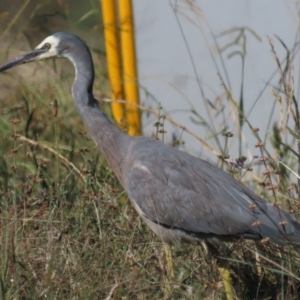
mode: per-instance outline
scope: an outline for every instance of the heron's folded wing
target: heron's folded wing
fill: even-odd
[[[202,160],[162,144],[146,138],[139,138],[131,148],[125,164],[126,173],[124,186],[129,196],[136,204],[143,215],[155,222],[168,227],[173,227],[193,233],[203,233],[217,235],[232,235],[253,238],[269,237],[274,243],[284,244],[288,238],[291,242],[300,244],[300,227],[294,216],[273,204],[264,200],[224,171]]]
[[[220,192],[218,185],[220,183],[210,181],[194,172],[187,173],[186,168],[178,168],[160,167],[158,171],[145,165],[141,164],[131,169],[128,174],[126,182],[126,189],[130,198],[136,203],[145,216],[155,222],[169,227],[173,227],[192,232],[210,233],[220,235],[228,235],[241,234],[248,231],[251,224],[255,221],[255,217],[251,211],[246,208],[252,203],[239,204],[240,200],[232,200],[239,195],[232,190],[223,187]]]

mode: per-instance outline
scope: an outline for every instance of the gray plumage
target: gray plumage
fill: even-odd
[[[300,227],[295,217],[284,210],[262,199],[242,184],[223,171],[202,160],[157,141],[146,137],[132,137],[125,134],[112,124],[99,108],[92,94],[92,90],[94,78],[94,69],[91,54],[85,43],[77,36],[67,33],[59,32],[45,39],[35,50],[0,67],[0,72],[19,64],[52,57],[67,57],[73,64],[76,71],[72,92],[76,107],[97,146],[103,154],[127,193],[138,213],[148,225],[163,241],[168,243],[179,242],[196,242],[203,239],[231,240],[240,237],[255,239],[269,238],[273,242],[280,245],[290,242],[297,246],[300,246]]]

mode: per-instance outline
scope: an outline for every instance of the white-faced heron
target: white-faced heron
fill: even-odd
[[[72,89],[73,98],[78,111],[98,148],[103,153],[118,179],[123,186],[139,215],[163,242],[169,244],[180,242],[195,242],[203,240],[215,240],[226,241],[240,237],[258,240],[265,238],[278,245],[292,244],[300,247],[300,226],[295,217],[284,210],[264,200],[227,173],[201,159],[197,158],[167,145],[159,141],[146,137],[134,137],[126,135],[111,122],[98,107],[92,93],[94,78],[94,68],[91,54],[86,44],[78,37],[70,33],[58,32],[48,37],[32,51],[7,63],[0,67],[0,72],[21,64],[53,57],[64,57],[69,59],[75,67],[75,79]]]

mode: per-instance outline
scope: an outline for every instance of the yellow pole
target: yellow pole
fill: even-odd
[[[121,44],[124,80],[125,99],[129,102],[133,102],[139,105],[139,96],[137,82],[137,77],[136,58],[134,36],[133,22],[132,1],[130,0],[119,0],[120,31],[121,35]],[[126,104],[126,115],[128,130],[128,135],[141,135],[141,129],[140,116],[138,108],[134,105]]]
[[[115,0],[99,0],[102,4],[102,11],[104,27],[104,32],[106,52],[107,59],[108,73],[111,86],[111,100],[120,99],[125,99],[125,97],[122,82],[122,62],[120,52],[119,32],[118,31],[117,16],[116,5]],[[123,128],[125,124],[125,120],[124,105],[121,103],[112,102],[112,109],[113,115],[119,127]]]

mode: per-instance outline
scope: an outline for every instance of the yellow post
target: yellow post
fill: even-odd
[[[125,98],[128,102],[133,102],[139,105],[139,96],[137,82],[137,77],[136,58],[134,38],[133,19],[132,4],[132,0],[119,0],[120,34],[121,32],[121,45],[123,66]],[[128,130],[128,135],[140,135],[141,131],[140,114],[137,106],[126,104],[126,115]]]
[[[111,100],[120,99],[125,99],[124,91],[123,88],[122,63],[120,51],[120,47],[117,17],[116,5],[115,0],[99,0],[102,4],[102,11],[104,27],[104,32],[106,52],[107,59],[108,73],[111,86]],[[121,103],[112,102],[112,109],[113,115],[119,127],[123,128],[125,124],[125,120],[124,105]]]

